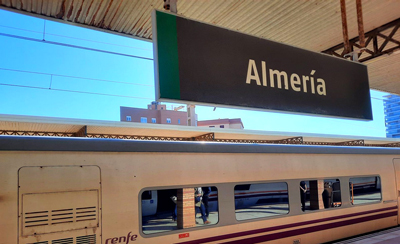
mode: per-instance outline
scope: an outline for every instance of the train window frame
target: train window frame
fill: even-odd
[[[271,181],[253,182],[236,182],[232,184],[233,193],[234,211],[234,217],[237,223],[249,222],[256,221],[262,221],[262,220],[278,218],[286,217],[291,214],[291,210],[290,206],[291,206],[289,199],[290,199],[290,185],[288,181],[286,180],[279,180],[275,181]],[[237,187],[242,188],[241,191],[250,190],[251,185],[264,184],[273,184],[276,183],[283,183],[286,185],[287,195],[286,193],[287,199],[287,209],[288,209],[286,213],[278,214],[277,214],[273,216],[267,216],[252,218],[242,219],[238,219],[237,212],[238,208],[236,206],[235,188]]]
[[[198,217],[196,219],[196,226],[185,228],[179,229],[179,228],[167,231],[163,231],[152,233],[146,233],[143,229],[143,217],[142,194],[147,191],[168,190],[176,190],[186,188],[192,188],[199,187],[199,185],[184,186],[178,185],[180,186],[171,186],[149,187],[143,188],[139,191],[138,198],[138,214],[139,232],[142,237],[147,238],[153,237],[173,234],[202,229],[213,228],[219,226],[221,216],[219,211],[220,205],[220,200],[218,200],[219,190],[219,184],[200,184],[200,187],[210,187],[212,193],[215,189],[217,193],[216,200],[216,207],[217,221],[213,223],[209,224],[202,224],[198,226]],[[199,216],[202,213],[196,212],[196,215]]]
[[[383,202],[382,179],[381,175],[379,174],[376,174],[372,175],[365,175],[353,176],[349,176],[347,182],[349,189],[349,196],[350,206],[353,207],[368,205],[373,204],[378,204]],[[362,203],[354,204],[352,200],[352,195],[351,191],[352,191],[350,184],[352,181],[350,180],[357,178],[369,178],[371,177],[377,177],[379,178],[380,190],[380,200],[378,201],[373,201]]]
[[[298,185],[300,189],[299,205],[301,210],[299,211],[303,214],[306,214],[313,213],[321,211],[328,211],[336,209],[341,209],[346,206],[344,200],[344,194],[343,192],[347,189],[342,189],[342,183],[347,181],[342,177],[323,177],[319,178],[307,178],[298,180]],[[321,196],[323,203],[323,208],[313,209],[311,209],[310,204],[311,206],[311,201],[308,205],[308,209],[303,210],[302,206],[301,197],[301,182],[305,181],[308,182],[307,188],[307,192],[311,191],[310,190],[310,181],[318,181],[320,180],[324,181],[324,188],[323,193],[322,191],[323,196]],[[329,194],[331,196],[329,197],[324,199],[325,194],[327,189],[326,188],[326,183],[328,182],[332,182],[334,181],[339,183],[339,193],[340,201],[335,204],[335,202],[330,202],[332,198],[333,195]],[[330,203],[327,207],[326,206],[324,201],[325,199]],[[310,192],[308,198],[311,198]],[[331,193],[333,193],[334,192],[332,188]],[[307,203],[307,199],[306,197],[306,201]]]

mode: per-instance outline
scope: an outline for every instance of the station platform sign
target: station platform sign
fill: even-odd
[[[161,101],[180,103],[189,103],[216,106],[306,114],[311,114],[367,120],[372,120],[372,114],[367,67],[362,64],[299,48],[196,21],[165,12],[155,10],[152,14],[156,93],[156,100]]]

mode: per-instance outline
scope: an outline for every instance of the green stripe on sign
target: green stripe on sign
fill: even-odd
[[[176,16],[156,11],[157,31],[158,57],[159,74],[159,78],[160,98],[176,99],[180,99],[179,65],[178,54],[177,31]]]

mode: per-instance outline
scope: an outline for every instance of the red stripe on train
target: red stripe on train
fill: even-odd
[[[211,237],[195,240],[184,242],[180,242],[176,244],[198,244],[217,241],[234,238],[274,231],[279,230],[301,226],[335,220],[352,217],[381,212],[390,210],[397,210],[397,206],[386,208],[375,210],[366,211],[362,212],[344,215],[320,219],[296,223],[253,230]],[[301,234],[304,234],[343,226],[353,224],[374,220],[376,219],[389,217],[397,215],[397,211],[392,212],[354,219],[350,220],[346,220],[339,222],[320,225],[319,226],[309,227],[274,234],[270,234],[263,236],[254,238],[276,238],[271,240],[279,239],[286,237],[292,233],[297,233],[295,235],[300,235],[298,231],[301,231]],[[236,242],[225,242],[228,243],[255,243],[259,242],[243,242],[249,239],[254,240],[252,237],[247,239],[243,239]],[[263,239],[263,242],[270,239]],[[317,229],[321,227],[324,227],[324,229]]]

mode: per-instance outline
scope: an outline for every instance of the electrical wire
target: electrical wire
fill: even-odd
[[[30,71],[19,70],[3,68],[0,68],[0,70],[12,71],[13,72],[27,73],[44,75],[55,76],[71,78],[78,79],[83,79],[87,80],[100,81],[113,83],[117,83],[133,85],[150,87],[154,87],[154,85],[141,84],[137,83],[124,82],[120,81],[107,80],[101,79],[89,78],[74,76],[63,75],[47,73],[38,72]]]
[[[56,34],[43,31],[37,31],[20,28],[3,25],[0,25],[0,27],[18,30],[29,32],[38,33],[42,34],[55,36],[62,37],[66,38],[79,40],[91,42],[96,43],[104,44],[121,47],[135,49],[143,50],[148,51],[152,51],[151,49],[141,48],[131,46],[115,44],[113,43],[103,42],[87,39],[74,37]],[[47,20],[43,21],[46,22],[46,21]]]
[[[116,52],[109,51],[98,49],[91,48],[85,47],[69,44],[57,42],[43,40],[39,40],[34,38],[24,37],[21,36],[8,34],[4,33],[0,33],[0,36],[4,36],[14,38],[31,41],[48,44],[58,45],[61,46],[74,48],[92,51],[101,52],[103,53],[116,55],[129,57],[134,58],[142,59],[144,60],[153,61],[153,58],[150,58],[133,55],[120,53]]]
[[[22,88],[39,89],[43,90],[58,91],[76,93],[87,94],[96,95],[109,96],[114,97],[118,97],[134,99],[155,100],[153,99],[155,98],[136,97],[132,96],[117,95],[113,94],[99,93],[92,92],[78,91],[63,89],[46,88],[42,87],[30,86],[20,85],[10,84],[0,83],[0,85],[5,86],[17,87]]]

